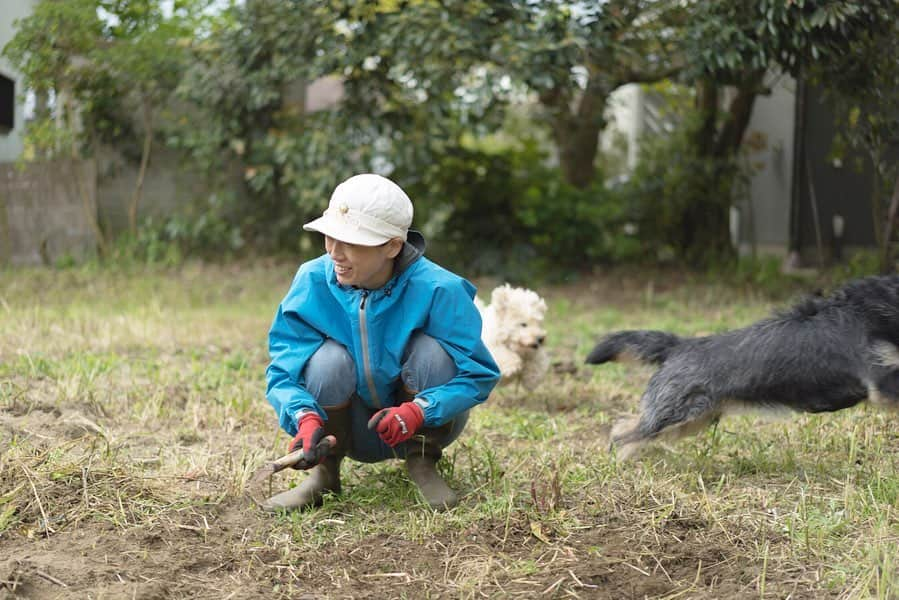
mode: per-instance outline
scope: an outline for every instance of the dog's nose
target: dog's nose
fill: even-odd
[[[545,340],[545,336],[541,336],[536,339],[536,344],[539,346],[543,344]]]

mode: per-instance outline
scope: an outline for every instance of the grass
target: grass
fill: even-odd
[[[440,466],[464,499],[459,507],[443,514],[429,510],[397,462],[366,465],[344,461],[344,494],[328,497],[322,508],[277,517],[261,513],[252,501],[270,491],[246,487],[254,468],[282,453],[287,441],[263,395],[267,329],[272,315],[293,274],[294,265],[215,267],[189,264],[178,270],[21,270],[0,273],[0,590],[30,597],[317,597],[848,598],[899,597],[899,434],[892,415],[860,407],[831,415],[799,416],[767,423],[751,417],[732,418],[693,438],[653,451],[634,463],[621,464],[606,452],[606,431],[615,418],[632,413],[650,371],[630,366],[585,367],[581,361],[599,334],[618,328],[666,328],[682,334],[704,334],[744,325],[788,300],[802,285],[763,295],[750,287],[673,274],[601,274],[572,285],[538,289],[549,300],[548,341],[557,368],[535,392],[503,387],[474,412],[468,428]],[[292,472],[272,477],[272,492],[303,476]]]

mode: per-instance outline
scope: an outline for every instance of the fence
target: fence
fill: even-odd
[[[11,163],[0,163],[0,264],[17,265],[52,264],[63,257],[83,258],[96,250],[97,240],[96,166],[93,161],[62,160],[51,163],[34,164],[22,169]]]

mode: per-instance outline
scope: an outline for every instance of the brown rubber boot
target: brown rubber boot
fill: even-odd
[[[263,502],[261,506],[264,511],[271,512],[298,510],[308,506],[321,506],[325,493],[337,493],[341,492],[340,465],[346,452],[350,430],[348,404],[344,406],[326,410],[328,418],[324,425],[325,435],[334,435],[337,441],[329,456],[320,464],[308,470],[308,476],[295,487],[275,495]]]
[[[341,489],[339,469],[343,457],[331,455],[327,457],[322,463],[310,469],[306,478],[295,487],[273,496],[262,503],[262,509],[268,512],[298,510],[308,506],[321,506],[325,493],[339,493]]]
[[[442,454],[439,446],[426,441],[420,445],[410,440],[410,447],[406,457],[406,467],[411,479],[419,488],[425,499],[432,508],[439,510],[449,509],[458,504],[458,496],[448,485],[438,472],[436,465]]]

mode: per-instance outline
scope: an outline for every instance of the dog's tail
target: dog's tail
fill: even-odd
[[[601,340],[589,354],[585,362],[589,364],[600,364],[611,361],[636,360],[653,364],[661,364],[667,359],[671,350],[682,342],[681,338],[670,333],[661,331],[642,330],[638,331],[622,331],[610,334]]]

